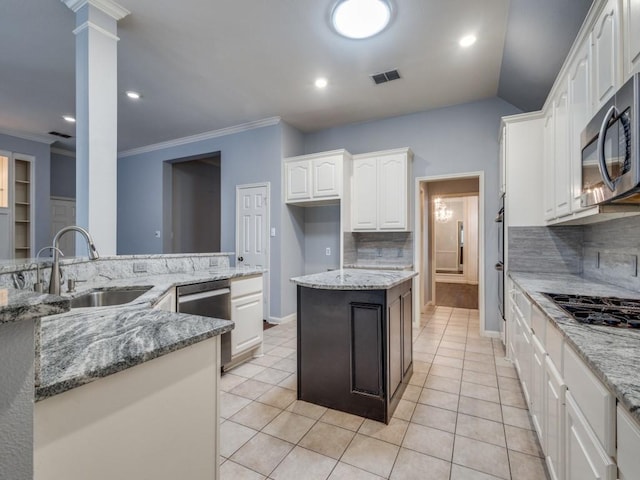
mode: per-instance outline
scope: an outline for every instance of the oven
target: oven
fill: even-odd
[[[640,203],[640,163],[639,146],[640,126],[638,120],[640,104],[640,74],[636,74],[624,84],[594,117],[583,131],[581,136],[582,188],[581,205],[585,207],[605,203]]]
[[[230,280],[219,280],[217,281],[201,282],[177,287],[178,312],[227,320],[231,320],[231,303]],[[231,359],[231,331],[221,335],[221,361],[222,365],[229,363]]]

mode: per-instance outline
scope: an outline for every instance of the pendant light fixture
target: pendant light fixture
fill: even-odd
[[[357,39],[364,39],[376,35],[386,28],[391,19],[391,6],[387,0],[340,0],[331,13],[331,21],[334,28],[338,33],[348,38]]]

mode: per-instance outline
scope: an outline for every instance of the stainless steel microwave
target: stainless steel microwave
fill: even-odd
[[[621,87],[616,93],[599,111],[583,131],[581,137],[582,157],[582,187],[581,206],[589,206],[605,203],[640,203],[640,159],[640,124],[639,120],[640,98],[640,74],[636,74]]]

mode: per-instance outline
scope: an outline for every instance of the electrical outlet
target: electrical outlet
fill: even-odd
[[[140,262],[136,262],[133,266],[133,272],[136,273],[142,273],[147,272],[147,265],[144,263]]]
[[[326,256],[330,256],[331,254],[331,249],[330,247],[326,247],[325,254]]]
[[[155,238],[160,238],[161,236],[161,231],[155,231],[154,234]]]

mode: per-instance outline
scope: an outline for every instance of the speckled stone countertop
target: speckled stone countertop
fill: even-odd
[[[341,269],[297,277],[290,280],[300,286],[321,289],[348,290],[372,290],[389,289],[412,278],[417,275],[417,272],[409,271],[375,270],[353,269]]]
[[[217,335],[230,331],[233,327],[233,321],[169,312],[152,308],[172,287],[207,281],[227,279],[264,273],[261,269],[226,268],[221,270],[170,274],[117,280],[104,284],[83,284],[74,297],[94,288],[102,288],[151,286],[152,288],[130,303],[118,306],[71,309],[68,313],[41,318],[39,367],[36,382],[36,400],[41,400]]]
[[[609,284],[592,281],[574,275],[512,273],[509,275],[523,290],[526,294],[558,327],[567,341],[601,381],[610,388],[622,405],[640,422],[640,336],[640,331],[636,330],[583,324],[575,321],[542,293],[560,293],[640,299],[640,292],[628,290]]]
[[[388,264],[390,265],[382,264],[369,264],[358,263],[354,264],[345,264],[344,267],[346,269],[356,269],[379,270],[413,270],[413,264]]]
[[[57,314],[65,312],[69,310],[69,300],[61,297],[47,294],[37,293],[27,290],[19,290],[8,288],[0,288],[0,324],[38,318],[44,316]]]

